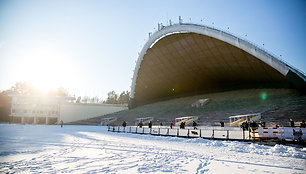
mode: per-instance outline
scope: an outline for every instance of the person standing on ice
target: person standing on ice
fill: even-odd
[[[143,125],[142,121],[141,120],[138,125],[141,129]]]
[[[123,120],[122,126],[125,127],[126,127],[127,123],[124,121]]]
[[[172,121],[170,124],[170,125],[171,130],[174,124]]]
[[[197,129],[197,124],[194,120],[193,122],[193,125],[194,129]]]
[[[180,125],[180,129],[183,129],[183,122],[181,122]]]
[[[148,127],[151,128],[152,128],[152,122],[151,120],[148,124]]]
[[[180,127],[181,129],[185,129],[185,122],[181,122]]]
[[[306,125],[305,120],[302,120],[301,124],[300,122],[300,127],[302,128],[306,128]]]
[[[290,126],[293,127],[295,126],[293,125],[295,125],[293,120],[291,118],[290,120]]]
[[[220,126],[223,127],[224,127],[224,122],[222,121],[220,121]]]

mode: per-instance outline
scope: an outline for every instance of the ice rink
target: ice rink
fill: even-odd
[[[243,142],[210,140],[206,140],[198,138],[191,139],[172,137],[166,137],[146,135],[123,133],[108,132],[107,127],[89,126],[66,126],[62,127],[54,125],[16,125],[0,124],[0,173],[92,173],[199,173],[306,173],[306,148],[297,148],[288,146],[278,145],[272,147]]]

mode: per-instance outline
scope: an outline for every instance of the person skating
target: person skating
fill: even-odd
[[[183,129],[183,122],[181,122],[180,125],[180,129]]]
[[[224,122],[222,121],[220,121],[220,126],[223,127],[224,127]]]
[[[306,128],[306,125],[305,120],[302,120],[301,124],[300,122],[300,127],[302,128]]]
[[[171,130],[174,124],[172,121],[170,124],[170,125]]]
[[[197,124],[194,120],[193,122],[193,125],[194,129],[197,129]]]
[[[290,120],[290,126],[293,127],[295,126],[293,125],[295,125],[293,120],[291,118]]]
[[[139,127],[142,128],[143,124],[141,120],[138,124]]]

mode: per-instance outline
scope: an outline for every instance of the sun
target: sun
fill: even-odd
[[[29,82],[43,92],[47,92],[49,90],[55,89],[61,86],[63,87],[67,86],[68,87],[74,85],[76,78],[73,78],[76,74],[74,63],[67,58],[63,53],[53,51],[46,49],[40,49],[39,51],[33,52],[29,54],[24,56],[19,62],[15,63],[15,68],[14,73],[17,78],[21,81]]]

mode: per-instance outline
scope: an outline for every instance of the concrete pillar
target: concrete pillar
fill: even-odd
[[[23,119],[25,119],[23,115],[21,118],[21,123],[24,124],[25,120]]]
[[[48,117],[46,117],[46,125],[48,125]]]

